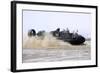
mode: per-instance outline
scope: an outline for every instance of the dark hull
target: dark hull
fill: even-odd
[[[84,43],[85,42],[85,38],[81,36],[78,36],[74,38],[66,38],[68,37],[62,38],[57,38],[60,40],[64,40],[62,41],[67,42],[73,45],[79,45]]]
[[[81,37],[80,37],[76,40],[74,40],[69,43],[77,45],[79,44],[83,44],[85,42],[85,38]]]
[[[78,39],[74,40],[76,39],[72,39],[69,41],[65,41],[68,42],[73,45],[79,45],[84,43],[84,39],[82,40],[76,40]]]

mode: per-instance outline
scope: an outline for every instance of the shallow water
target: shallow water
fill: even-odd
[[[90,54],[90,49],[86,48],[88,49],[83,48],[85,49],[80,49],[82,48],[78,49],[46,49],[42,48],[44,49],[40,48],[42,49],[23,49],[23,62],[26,63],[30,62],[28,63],[33,62],[47,62],[58,61],[73,60],[87,60],[91,59]]]

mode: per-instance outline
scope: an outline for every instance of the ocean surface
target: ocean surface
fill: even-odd
[[[86,48],[82,49],[84,48],[80,49],[82,48],[72,49],[63,49],[57,48],[59,49],[52,49],[54,48],[50,49],[47,49],[43,48],[39,49],[35,49],[31,48],[33,49],[23,49],[23,53],[22,58],[23,56],[22,61],[23,63],[38,62],[45,62],[60,61],[75,60],[90,60],[91,58],[90,53],[91,53],[89,48]]]

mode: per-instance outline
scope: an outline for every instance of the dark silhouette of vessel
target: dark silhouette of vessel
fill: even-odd
[[[85,42],[85,38],[81,35],[80,36],[77,32],[73,33],[70,33],[70,32],[67,27],[67,30],[60,31],[60,28],[56,29],[56,30],[51,32],[51,34],[55,37],[60,40],[62,40],[69,43],[73,45],[77,45],[82,44]]]
[[[33,29],[32,29],[28,31],[28,36],[31,37],[36,35],[36,31]]]
[[[73,33],[70,33],[70,32],[67,27],[67,30],[60,31],[60,28],[58,28],[54,31],[51,31],[50,34],[51,34],[56,38],[59,40],[64,40],[62,41],[67,42],[73,45],[79,45],[84,43],[85,42],[85,38],[81,35],[80,36],[77,32]],[[43,36],[45,32],[46,31],[39,31],[36,35],[36,31],[33,29],[31,29],[28,33],[29,36],[35,36],[35,35],[39,36]]]

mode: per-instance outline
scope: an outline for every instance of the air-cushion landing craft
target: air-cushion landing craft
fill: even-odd
[[[68,29],[63,31],[60,31],[60,28],[58,28],[54,31],[51,31],[50,34],[51,34],[56,38],[59,40],[64,40],[62,41],[67,42],[73,45],[79,45],[84,43],[85,42],[85,38],[81,35],[77,33],[70,33]],[[43,36],[45,32],[46,31],[39,31],[37,34],[36,31],[33,29],[31,29],[30,31],[29,29],[28,36],[32,37],[33,36],[37,36],[35,35],[39,36]]]

